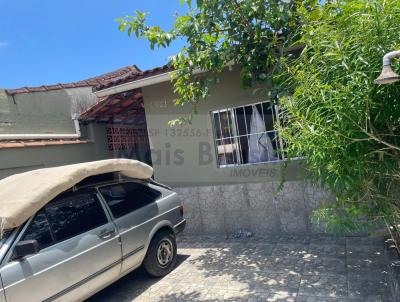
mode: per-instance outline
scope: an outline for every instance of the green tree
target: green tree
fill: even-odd
[[[329,187],[336,197],[336,203],[327,205],[316,212],[315,219],[327,221],[329,227],[347,231],[353,230],[365,224],[384,222],[396,226],[395,221],[399,221],[400,207],[399,197],[400,179],[399,161],[400,157],[400,84],[376,86],[373,81],[379,75],[382,68],[382,58],[385,53],[400,48],[400,2],[396,0],[359,0],[357,1],[340,1],[317,7],[312,13],[303,12],[301,16],[303,24],[300,30],[301,42],[305,47],[300,57],[293,60],[283,59],[282,63],[285,68],[281,85],[290,97],[282,98],[282,104],[291,120],[287,127],[283,128],[282,132],[289,145],[289,150],[294,154],[304,156],[306,165],[311,177]]]
[[[129,36],[133,34],[140,38],[146,38],[150,43],[150,48],[161,47],[168,47],[174,39],[185,39],[187,43],[185,47],[171,59],[170,64],[175,68],[174,81],[174,89],[178,97],[174,102],[178,105],[192,105],[194,114],[196,110],[196,103],[207,97],[211,86],[218,81],[217,75],[229,64],[236,64],[240,66],[242,83],[244,87],[251,87],[254,83],[267,81],[272,73],[276,72],[277,62],[283,49],[290,46],[296,38],[295,30],[299,25],[297,12],[300,8],[313,6],[316,1],[312,0],[276,0],[272,1],[260,0],[197,0],[194,6],[189,0],[180,2],[187,5],[188,9],[187,14],[177,17],[171,30],[163,30],[158,26],[147,26],[146,21],[146,13],[136,12],[136,16],[128,16],[119,20],[121,31],[126,31]],[[214,76],[196,75],[196,70],[211,71]],[[179,118],[171,124],[189,122],[191,117]]]

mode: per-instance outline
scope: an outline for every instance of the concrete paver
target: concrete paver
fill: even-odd
[[[347,238],[321,235],[315,236],[283,235],[271,235],[269,236],[241,239],[228,239],[216,236],[201,236],[183,237],[178,239],[178,264],[175,270],[165,277],[160,279],[150,278],[140,269],[128,275],[92,297],[87,302],[197,301],[204,302],[221,301],[328,302],[391,302],[386,278],[388,261],[381,242],[375,239],[351,237]]]

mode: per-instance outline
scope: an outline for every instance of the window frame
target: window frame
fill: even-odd
[[[216,161],[215,162],[217,168],[221,168],[238,167],[271,163],[287,161],[284,151],[284,145],[283,140],[277,129],[275,129],[275,125],[281,125],[280,114],[280,108],[278,104],[274,103],[272,99],[268,99],[262,101],[229,107],[210,111],[210,115],[212,128],[215,157]],[[270,133],[274,133],[275,137],[278,139],[276,143],[278,147],[274,151],[278,154],[278,158],[275,160],[263,161],[251,163],[247,162],[247,163],[219,164],[218,142],[221,141],[227,140],[236,141],[234,144],[238,144],[238,148],[236,151],[236,155],[243,163],[243,156],[238,154],[242,154],[242,149],[240,141],[240,138],[247,137],[247,141],[249,141],[249,135],[265,134],[267,135]],[[261,105],[262,110],[261,114],[265,125],[265,115],[263,109],[263,105],[263,104],[271,103],[272,113],[272,117],[274,129],[258,133],[250,134],[247,126],[246,113],[244,114],[246,134],[240,134],[238,130],[238,119],[235,110],[242,108],[244,113],[246,107]],[[229,123],[233,124],[232,128],[236,131],[235,135],[231,135],[226,137],[222,136],[220,113],[230,112],[230,116]],[[218,114],[220,131],[221,133],[221,138],[218,138],[217,131],[217,126],[214,120],[215,114]]]

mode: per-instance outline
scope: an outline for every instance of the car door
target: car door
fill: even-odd
[[[56,198],[34,216],[21,233],[17,241],[28,240],[37,240],[41,249],[38,253],[19,260],[13,258],[12,254],[8,255],[9,259],[1,268],[0,272],[3,281],[7,302],[34,301],[79,301],[119,277],[121,266],[121,250],[120,241],[114,225],[96,191],[91,189],[63,194]]]
[[[153,219],[160,213],[156,201],[162,194],[161,192],[152,187],[148,184],[137,182],[126,182],[102,187],[98,188],[109,207],[121,236],[122,246],[122,256],[123,260],[122,267],[122,273],[139,266],[145,255],[145,245],[154,223]]]
[[[0,302],[6,302],[4,290],[1,286],[0,290]],[[1,285],[1,282],[0,284]]]

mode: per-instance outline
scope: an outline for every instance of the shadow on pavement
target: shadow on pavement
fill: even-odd
[[[150,287],[161,281],[164,278],[155,278],[148,275],[142,267],[140,267],[104,289],[96,294],[90,298],[85,301],[88,302],[100,302],[119,301],[123,302],[132,301],[144,292]],[[186,255],[178,254],[177,258],[177,262],[175,270],[191,256]]]

